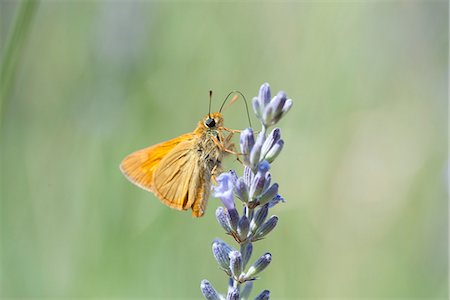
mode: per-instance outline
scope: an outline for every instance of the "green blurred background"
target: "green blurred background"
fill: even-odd
[[[201,299],[199,282],[206,277],[223,293],[228,282],[211,255],[211,242],[216,236],[228,240],[213,216],[219,200],[211,198],[206,216],[194,220],[188,212],[177,212],[162,205],[154,196],[128,183],[118,170],[118,163],[130,152],[190,131],[208,109],[208,89],[214,90],[213,107],[218,108],[227,92],[238,88],[251,100],[265,80],[271,84],[273,94],[282,89],[294,100],[294,107],[280,125],[287,147],[271,169],[287,202],[271,210],[281,218],[278,227],[267,239],[256,244],[254,256],[270,251],[274,261],[255,284],[254,293],[269,288],[274,299],[413,299],[447,299],[448,267],[447,180],[448,3],[444,1],[247,2],[53,1],[30,2],[2,1],[0,9],[2,68],[1,155],[1,295],[5,298]],[[248,126],[243,104],[238,102],[225,112],[226,126],[238,129]],[[242,170],[240,164],[228,159],[224,167]]]

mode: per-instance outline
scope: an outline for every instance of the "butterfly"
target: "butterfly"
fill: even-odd
[[[221,170],[223,157],[227,153],[233,153],[234,144],[230,140],[235,131],[222,126],[224,121],[221,112],[210,113],[200,120],[194,131],[144,149],[139,150],[127,156],[120,164],[120,169],[127,179],[143,189],[154,193],[165,205],[178,210],[185,210],[192,209],[193,217],[202,217],[206,209],[211,187],[212,176]]]

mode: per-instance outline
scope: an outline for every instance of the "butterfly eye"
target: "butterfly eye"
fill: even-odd
[[[210,128],[215,127],[216,123],[214,119],[210,118],[209,118],[205,121],[205,125]]]

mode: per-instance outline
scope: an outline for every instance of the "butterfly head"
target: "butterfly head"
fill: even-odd
[[[223,118],[221,113],[217,112],[215,113],[209,114],[204,117],[203,120],[203,125],[206,129],[213,130],[223,126]]]

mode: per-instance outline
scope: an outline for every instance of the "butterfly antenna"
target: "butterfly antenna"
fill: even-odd
[[[248,106],[248,103],[245,97],[241,92],[236,90],[237,91],[232,91],[227,95],[220,108],[219,112],[222,112],[222,110],[226,102],[233,93],[236,93],[240,95],[244,101],[245,103],[246,110],[247,116],[249,123],[250,127],[252,127],[250,117]],[[235,97],[231,102],[231,103],[235,101],[237,99]]]
[[[211,111],[212,95],[212,94],[213,93],[211,89],[209,92],[209,108],[208,115],[210,119],[211,117],[211,113],[210,115]]]

